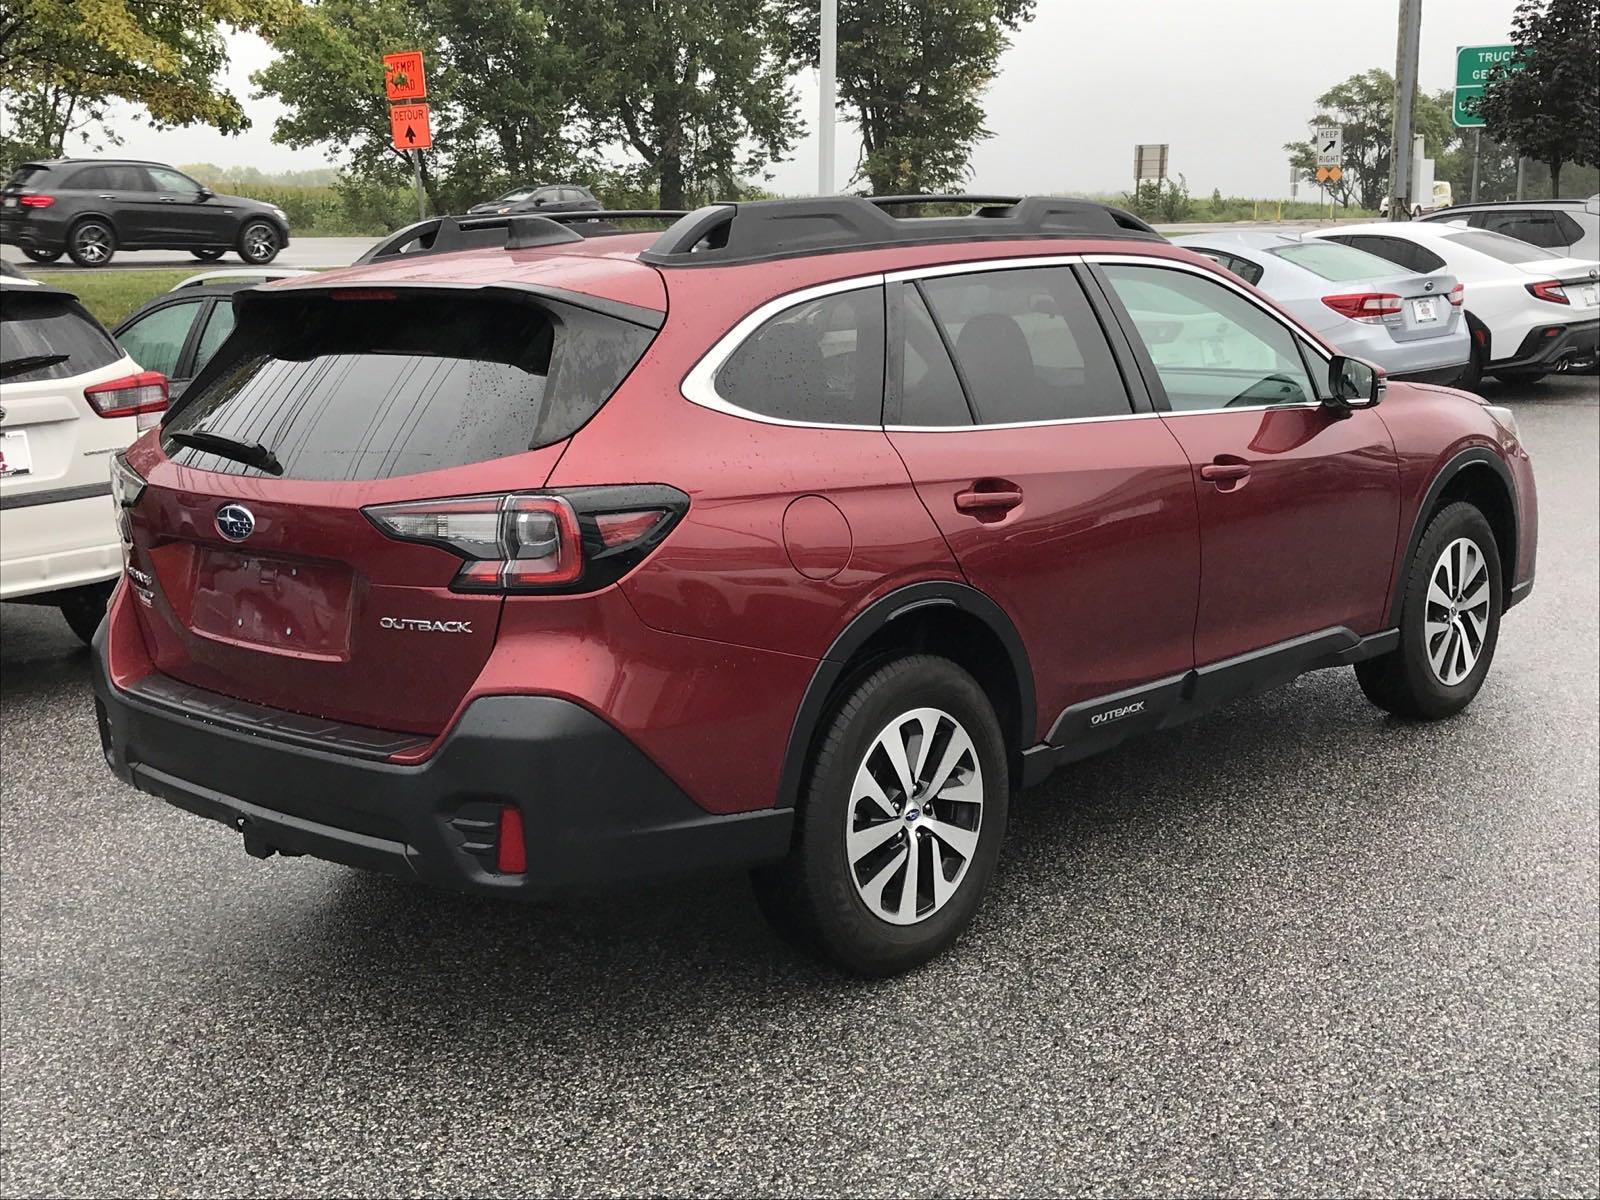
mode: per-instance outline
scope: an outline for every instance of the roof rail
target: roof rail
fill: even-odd
[[[402,228],[360,256],[355,263],[362,264],[402,255],[433,254],[480,248],[526,249],[581,241],[588,237],[624,232],[609,223],[613,219],[679,219],[688,214],[683,210],[631,209],[627,210],[594,210],[541,214],[520,214],[477,216],[449,216],[429,218]],[[582,228],[592,223],[595,228]]]
[[[1087,237],[1161,240],[1161,236],[1142,219],[1121,209],[1089,201],[1046,196],[974,195],[912,195],[876,197],[836,196],[791,200],[717,203],[700,208],[671,225],[639,258],[660,267],[742,263],[817,253],[955,241]],[[898,218],[885,210],[896,207],[933,204],[969,204],[973,211],[964,216]]]

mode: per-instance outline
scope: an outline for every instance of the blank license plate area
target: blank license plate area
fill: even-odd
[[[32,460],[26,432],[21,430],[10,430],[0,433],[0,478],[27,475],[32,473]]]
[[[1429,323],[1438,321],[1437,300],[1433,298],[1422,298],[1412,300],[1414,320],[1420,323]]]
[[[352,587],[352,572],[342,564],[260,557],[206,547],[199,552],[190,619],[191,629],[204,637],[274,653],[330,661],[343,661],[348,658]]]

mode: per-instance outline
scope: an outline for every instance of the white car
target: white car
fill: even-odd
[[[1447,223],[1411,222],[1354,225],[1307,232],[1306,236],[1339,242],[1371,253],[1419,273],[1447,271],[1464,285],[1464,304],[1473,341],[1472,358],[1459,386],[1474,387],[1485,373],[1502,380],[1531,380],[1556,371],[1593,371],[1600,352],[1600,261],[1559,255],[1509,236]]]
[[[98,625],[113,584],[123,567],[122,544],[111,498],[110,459],[156,421],[167,402],[167,380],[159,373],[143,371],[69,292],[26,279],[0,275],[0,600],[59,606],[72,630],[87,643]]]

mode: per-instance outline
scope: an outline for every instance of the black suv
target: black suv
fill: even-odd
[[[598,211],[603,207],[590,190],[576,183],[532,187],[524,185],[512,189],[500,197],[474,205],[468,211],[469,215],[493,215],[534,214],[583,211]]]
[[[167,165],[140,161],[100,159],[64,159],[21,164],[0,192],[0,243],[19,246],[27,257],[37,262],[52,262],[65,252],[81,267],[100,267],[110,262],[117,248],[187,250],[203,261],[213,261],[231,249],[252,266],[269,264],[289,241],[288,219],[282,210],[265,202],[218,194]]]

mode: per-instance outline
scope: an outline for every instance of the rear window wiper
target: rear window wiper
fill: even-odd
[[[282,475],[284,469],[271,450],[260,444],[243,442],[225,436],[202,431],[181,431],[168,434],[169,439],[178,445],[210,453],[251,466],[275,476]]]
[[[0,362],[0,379],[33,370],[56,365],[69,360],[70,354],[60,353],[56,354],[37,354],[23,356]]]

